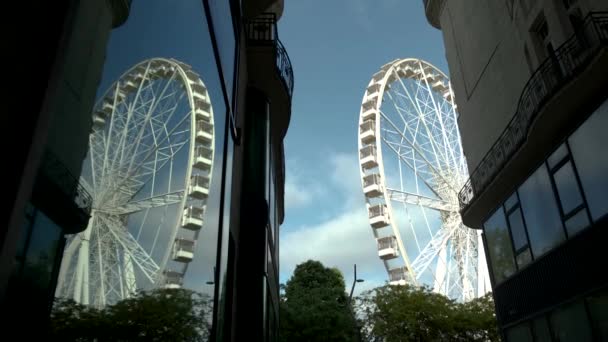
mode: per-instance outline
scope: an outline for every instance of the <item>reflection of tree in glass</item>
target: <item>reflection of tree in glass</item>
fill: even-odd
[[[515,268],[510,238],[506,229],[504,230],[496,231],[491,234],[486,234],[494,274],[497,281],[502,281],[511,275],[515,272]]]
[[[31,286],[42,289],[46,288],[49,284],[51,280],[51,275],[54,261],[53,260],[46,251],[40,251],[36,256],[28,257],[23,267],[23,271],[22,276],[24,281],[30,284]]]
[[[98,309],[79,304],[72,300],[57,299],[51,315],[51,329],[50,333],[52,340],[65,341],[173,341],[177,342],[188,341],[207,341],[210,336],[212,308],[212,299],[207,295],[184,289],[157,289],[150,291],[140,291],[134,297],[123,300],[113,305]]]
[[[496,283],[499,282],[512,275],[515,271],[515,266],[511,242],[504,213],[502,207],[501,207],[484,223],[484,230],[487,243],[488,251]]]

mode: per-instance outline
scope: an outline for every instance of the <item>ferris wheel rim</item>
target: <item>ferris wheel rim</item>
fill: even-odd
[[[182,228],[182,215],[186,208],[189,201],[189,192],[192,180],[195,154],[197,146],[198,110],[207,112],[208,116],[206,120],[208,122],[211,136],[209,145],[210,155],[210,163],[206,177],[208,181],[207,189],[211,189],[213,170],[213,163],[215,155],[215,143],[213,106],[210,100],[207,88],[198,73],[187,64],[171,58],[153,57],[137,63],[124,72],[113,82],[109,86],[96,103],[92,114],[94,119],[106,99],[113,98],[111,115],[115,114],[113,109],[122,103],[127,103],[128,90],[122,100],[117,101],[113,94],[128,80],[130,76],[137,75],[138,70],[145,69],[141,80],[134,91],[138,92],[144,87],[144,83],[148,82],[147,86],[159,79],[178,82],[180,87],[179,91],[185,93],[188,107],[183,116],[189,116],[189,122],[187,126],[189,130],[188,141],[184,142],[188,147],[184,176],[183,188],[174,192],[182,194],[178,202],[164,205],[168,207],[175,203],[175,221],[166,225],[170,228],[168,240],[166,242],[164,255],[158,264],[158,269],[151,286],[159,286],[165,272],[168,268],[168,262],[178,233]],[[182,277],[186,274],[189,264],[194,261],[195,256],[183,266]],[[96,158],[92,144],[89,144],[89,154],[91,159]],[[91,136],[98,133],[104,136],[104,128],[97,132],[94,124]],[[94,210],[91,220],[92,222],[99,214]],[[194,85],[201,87],[203,93],[199,94],[201,90],[195,91]],[[192,239],[195,244],[198,239],[198,231]],[[93,181],[90,187],[94,190],[98,185]],[[91,175],[96,172],[95,168],[91,167]],[[207,207],[207,199],[205,199],[203,207]],[[140,163],[145,163],[148,158],[144,158]],[[164,76],[162,72],[163,68],[167,68]],[[105,145],[105,150],[109,149],[111,145]],[[140,242],[138,237],[136,241],[141,248]],[[78,263],[78,256],[75,256],[75,262]],[[147,210],[142,208],[136,212]],[[160,170],[153,170],[154,174]],[[104,123],[103,128],[108,124]],[[173,160],[170,165],[173,167]],[[132,212],[125,215],[132,215]],[[158,102],[163,100],[158,98]],[[67,267],[71,267],[68,263]]]
[[[360,127],[358,130],[358,147],[360,152],[366,146],[373,146],[376,150],[377,165],[381,188],[383,189],[380,204],[385,206],[388,213],[388,223],[386,227],[390,226],[393,234],[396,238],[399,252],[399,256],[403,259],[409,281],[415,285],[419,284],[418,283],[417,275],[414,270],[408,254],[400,234],[399,226],[394,218],[394,212],[391,199],[389,198],[386,174],[383,161],[384,155],[382,152],[383,147],[381,135],[381,108],[387,85],[399,79],[417,79],[411,74],[399,75],[397,69],[403,65],[410,63],[418,63],[421,70],[426,67],[430,67],[436,76],[439,75],[441,81],[447,85],[447,90],[448,96],[453,104],[453,94],[449,78],[439,69],[430,63],[421,59],[415,58],[405,58],[403,59],[396,59],[382,66],[378,72],[373,75],[366,89],[361,105],[359,119],[359,128],[366,120],[363,115],[370,110],[374,112],[375,135],[373,144],[364,145]],[[377,94],[373,108],[364,108],[366,102],[369,101],[369,89],[374,86],[378,87]],[[365,172],[361,153],[358,154],[361,183],[363,189],[365,192],[365,184],[364,177],[368,176]],[[384,261],[384,265],[388,273],[399,268],[390,268],[387,261]],[[366,204],[369,214],[370,202],[369,197],[365,196]],[[371,227],[377,242],[379,239],[375,228]],[[419,252],[423,251],[419,247]],[[390,77],[394,77],[393,81]],[[450,237],[446,237],[446,241]],[[371,218],[369,220],[371,224]]]

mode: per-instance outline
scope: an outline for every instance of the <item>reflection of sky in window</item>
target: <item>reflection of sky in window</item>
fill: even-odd
[[[147,2],[134,1],[129,18],[123,26],[113,30],[109,40],[105,66],[97,96],[102,96],[110,85],[131,67],[147,59],[158,57],[165,58],[173,58],[189,65],[199,75],[206,87],[212,104],[215,117],[215,148],[221,147],[225,108],[212,48],[207,30],[204,12],[201,1],[188,1],[170,2],[156,0]],[[205,223],[199,234],[194,261],[190,263],[184,286],[211,292],[211,287],[203,285],[211,279],[215,258],[217,227],[217,216],[219,197],[221,154],[216,149],[214,161],[212,183],[204,219]],[[181,217],[182,209],[178,203],[170,206],[151,209],[148,213],[142,212],[131,215],[128,222],[129,231],[151,255],[158,264],[168,249],[172,247],[171,235]],[[189,146],[185,146],[174,157],[173,162],[158,170],[155,181],[155,189],[149,181],[133,199],[141,199],[175,190],[184,189],[187,174]],[[175,111],[181,114],[166,122],[169,127],[175,126],[180,117],[189,110],[184,98]],[[194,238],[194,233],[180,228],[177,237]],[[179,269],[184,265],[170,261],[167,268],[172,269]],[[83,176],[90,172],[90,167],[85,160],[83,171]],[[139,281],[143,277],[136,268],[136,276]],[[169,185],[169,173],[173,175]],[[189,121],[183,128],[189,128]]]

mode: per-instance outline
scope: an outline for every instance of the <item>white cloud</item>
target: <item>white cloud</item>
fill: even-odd
[[[305,207],[312,203],[317,197],[324,195],[324,190],[321,185],[314,182],[318,179],[307,174],[303,174],[302,168],[298,161],[294,159],[289,159],[286,161],[287,171],[285,182],[285,207],[287,210]]]
[[[282,229],[280,253],[281,274],[291,275],[296,265],[310,259],[318,260],[328,267],[336,267],[340,269],[345,277],[347,284],[351,283],[353,264],[357,264],[359,277],[370,281],[380,273],[384,272],[384,268],[378,256],[374,239],[365,211],[365,207],[361,205],[345,212],[338,216],[316,225],[300,227],[296,229]]]
[[[326,188],[333,189],[332,196],[336,198],[334,203],[337,208],[333,211],[338,213],[329,218],[314,224],[289,225],[289,215],[281,229],[280,256],[281,273],[284,278],[291,276],[296,265],[310,259],[319,261],[328,267],[336,267],[343,272],[349,292],[353,279],[353,264],[357,264],[358,277],[366,281],[357,284],[355,294],[383,284],[386,279],[386,275],[384,267],[378,256],[373,234],[368,220],[359,177],[357,154],[335,153],[330,153],[327,163],[321,167],[326,170],[328,184],[324,184]],[[306,199],[308,188],[302,192],[292,192]],[[288,196],[286,183],[286,201]],[[298,182],[302,183],[296,175]],[[317,183],[317,188],[322,185]]]
[[[315,192],[311,188],[307,187],[300,183],[298,183],[293,180],[288,178],[285,183],[285,207],[289,209],[295,208],[304,207],[311,203],[314,198]]]

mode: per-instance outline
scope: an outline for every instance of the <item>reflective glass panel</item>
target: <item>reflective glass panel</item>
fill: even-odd
[[[554,173],[554,179],[558,192],[564,215],[566,215],[578,206],[584,203],[579,190],[574,171],[570,162],[568,162]]]
[[[585,209],[581,209],[578,213],[568,219],[565,223],[566,228],[569,236],[570,237],[589,226],[589,220]]]
[[[608,213],[608,173],[608,154],[605,149],[608,145],[608,135],[606,131],[608,126],[608,101],[606,101],[598,109],[569,139],[573,159],[580,177],[584,193],[586,197],[591,215],[594,221]]]
[[[502,207],[501,207],[484,223],[484,228],[487,244],[488,251],[490,258],[495,279],[497,283],[498,283],[510,276],[515,272],[515,267],[511,241]]]
[[[561,308],[560,308],[550,315],[551,328],[553,333],[554,340],[562,342],[591,342],[592,338],[590,326],[583,302],[578,302]]]
[[[592,295],[587,298],[587,302],[593,326],[594,331],[599,341],[608,341],[608,290],[604,290]]]
[[[565,239],[565,234],[562,226],[561,219],[549,177],[544,164],[532,174],[523,184],[518,191],[520,198],[520,203],[524,216],[533,254],[537,257],[545,253],[561,242]]]

